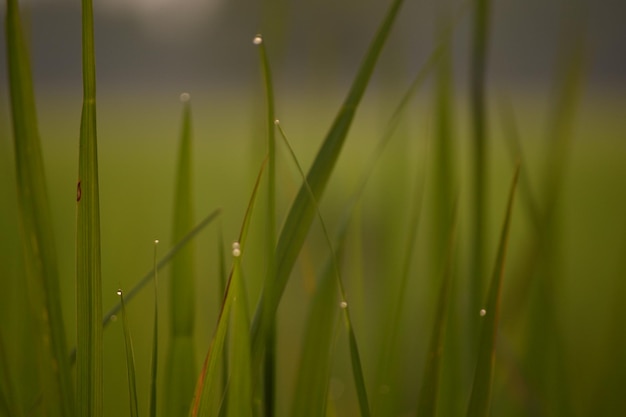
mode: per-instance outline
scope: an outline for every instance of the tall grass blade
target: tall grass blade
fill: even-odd
[[[76,243],[77,281],[77,401],[77,414],[81,416],[101,417],[103,408],[103,354],[101,317],[102,313],[101,263],[99,197],[96,122],[96,100],[93,8],[91,0],[82,0],[82,49],[83,71],[83,103],[81,119],[79,149],[79,166],[77,190],[77,239]]]
[[[341,150],[356,111],[367,86],[382,48],[390,32],[403,0],[394,0],[373,41],[348,94],[307,175],[307,181],[303,183],[289,211],[268,270],[261,300],[257,308],[252,327],[252,341],[253,369],[260,369],[264,354],[264,346],[284,289],[294,264],[303,244],[315,214],[315,206],[310,196],[309,187],[312,191],[313,197],[319,201],[322,196]]]
[[[330,250],[331,261],[335,278],[341,299],[340,306],[343,312],[343,316],[348,333],[349,339],[349,347],[354,381],[359,402],[361,416],[366,417],[370,415],[369,403],[364,378],[358,346],[348,306],[346,294],[342,280],[337,256],[332,244],[327,228],[320,211],[319,206],[311,188],[294,152],[288,141],[283,129],[277,121],[277,125],[282,138],[288,149],[302,177],[303,182],[309,193],[321,225],[326,242]]]
[[[564,415],[573,415],[569,378],[566,372],[564,336],[558,325],[557,311],[556,306],[559,302],[560,275],[559,264],[555,260],[561,246],[560,215],[562,200],[562,194],[569,156],[573,143],[573,130],[575,115],[582,91],[585,72],[586,46],[581,17],[585,11],[576,3],[572,9],[575,20],[568,29],[564,37],[565,46],[562,51],[556,78],[557,83],[550,117],[548,123],[548,163],[542,177],[544,187],[542,191],[543,208],[540,228],[536,237],[536,248],[539,268],[537,277],[533,281],[534,291],[529,298],[529,317],[528,336],[524,361],[526,376],[529,384],[541,399],[536,406],[545,414],[552,414],[554,410],[562,410]]]
[[[206,356],[196,385],[189,415],[193,417],[199,416],[203,417],[210,415],[211,411],[219,409],[222,395],[222,385],[220,381],[220,365],[223,360],[224,344],[226,337],[233,300],[238,295],[232,289],[234,273],[232,269],[227,282],[223,300],[219,314],[216,328]],[[241,227],[238,241],[233,244],[233,256],[242,257],[245,252],[245,246],[253,209],[262,175],[267,162],[267,157],[258,174]]]
[[[487,221],[489,217],[488,208],[488,195],[487,182],[488,174],[486,98],[485,84],[487,61],[487,50],[489,35],[489,23],[491,4],[491,0],[475,0],[474,5],[474,11],[470,73],[470,99],[472,146],[472,197],[471,246],[472,250],[469,283],[469,301],[468,306],[470,314],[478,309],[481,301],[485,285],[483,277],[485,269],[486,239],[488,235]],[[472,340],[471,346],[475,346]]]
[[[442,357],[444,350],[444,342],[448,321],[450,299],[454,267],[454,257],[456,249],[456,235],[457,211],[456,206],[452,211],[452,217],[449,221],[449,234],[446,255],[443,264],[443,271],[436,308],[435,319],[431,335],[430,343],[417,403],[417,416],[436,416],[439,393]]]
[[[272,258],[275,246],[276,236],[276,175],[275,140],[275,129],[274,125],[275,115],[274,93],[271,70],[265,44],[260,34],[253,39],[254,44],[258,45],[263,76],[266,99],[266,117],[268,160],[267,191],[266,247],[268,260]],[[264,389],[264,416],[271,416],[275,415],[276,353],[276,325],[272,323],[267,338],[265,350],[263,391]]]
[[[155,240],[154,245],[153,272],[154,282],[154,317],[153,332],[151,372],[149,406],[149,417],[157,417],[157,398],[158,370],[158,322],[159,324],[158,316],[158,279],[157,256],[157,246],[160,240]],[[180,415],[184,415],[187,410],[183,410],[186,411]]]
[[[60,301],[59,277],[51,216],[49,209],[44,168],[39,135],[30,63],[27,47],[23,32],[17,0],[7,0],[6,27],[7,58],[11,108],[14,137],[16,174],[22,243],[30,301],[33,307],[36,326],[32,342],[39,349],[38,366],[40,371],[37,389],[42,388],[41,411],[53,416],[74,416],[74,395],[68,358],[65,332]]]
[[[7,355],[6,347],[2,333],[0,331],[0,412],[0,416],[7,416],[21,417],[25,415],[17,395],[18,391],[9,365],[9,361]]]
[[[508,243],[511,218],[516,188],[519,176],[520,168],[518,163],[511,186],[504,222],[502,227],[498,250],[485,307],[479,311],[483,319],[478,350],[478,356],[474,375],[474,379],[467,413],[467,417],[486,417],[490,415],[492,383],[495,359],[496,343],[500,313],[500,297],[503,278],[505,261]]]
[[[231,290],[233,295],[230,322],[230,331],[231,339],[229,344],[230,354],[229,370],[230,372],[228,392],[228,401],[227,416],[236,417],[252,417],[253,408],[251,360],[250,349],[250,323],[248,313],[248,304],[243,281],[241,263],[241,252],[237,252],[237,247],[233,247],[233,266],[231,282]]]
[[[117,292],[120,298],[124,337],[126,354],[126,361],[128,377],[130,406],[130,413],[131,417],[139,417],[138,408],[135,362],[133,345],[128,320],[124,299],[123,292],[120,288]]]
[[[191,242],[172,259],[169,287],[170,301],[170,315],[169,319],[170,339],[166,366],[164,406],[165,414],[175,416],[183,415],[188,411],[197,375],[193,337],[195,318],[194,246]],[[192,228],[194,223],[192,189],[192,178],[193,166],[192,161],[191,108],[188,93],[183,93],[180,98],[183,103],[182,132],[181,132],[177,170],[172,237],[174,241],[181,239],[187,231]]]
[[[221,228],[220,228],[218,240],[219,277],[219,291],[218,295],[219,299],[217,305],[220,305],[225,296],[228,277],[228,272],[226,264],[226,257],[224,249],[224,240]],[[222,363],[222,392],[226,392],[229,372],[228,365],[228,341],[225,340]],[[225,407],[223,412],[226,412]]]

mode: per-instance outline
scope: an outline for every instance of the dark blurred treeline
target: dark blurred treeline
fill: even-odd
[[[203,12],[187,25],[176,16],[183,8],[195,6],[188,0],[178,0],[177,8],[168,8],[149,29],[143,18],[120,7],[114,8],[107,6],[106,0],[95,0],[98,81],[100,86],[150,88],[172,85],[182,89],[208,83],[226,88],[258,81],[258,56],[250,41],[255,33],[263,32],[277,77],[286,82],[313,83],[329,79],[340,82],[349,80],[387,6],[385,0],[219,0],[220,4]],[[489,78],[491,82],[525,86],[550,82],[559,52],[576,31],[582,32],[586,47],[588,80],[590,84],[611,89],[624,89],[626,82],[626,2],[622,0],[583,1],[559,0],[494,0],[491,21]],[[35,76],[39,88],[80,88],[80,2],[65,0],[34,0],[22,4],[29,27]],[[462,13],[454,35],[454,65],[456,78],[463,78],[467,72],[470,15],[467,2],[407,0],[392,39],[385,52],[379,76],[391,78],[414,73],[435,43],[437,22]],[[2,38],[1,72],[6,73],[4,42]]]

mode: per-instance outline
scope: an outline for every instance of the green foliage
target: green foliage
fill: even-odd
[[[491,11],[490,0],[472,2],[468,103],[457,99],[465,89],[455,84],[456,28],[467,22],[464,3],[450,21],[441,19],[431,52],[394,99],[398,81],[383,78],[399,49],[391,33],[404,1],[392,0],[340,107],[307,172],[304,140],[288,141],[282,126],[291,123],[291,111],[279,123],[268,46],[260,34],[253,39],[259,53],[265,99],[264,128],[252,133],[267,140],[263,162],[249,196],[238,186],[253,181],[236,168],[239,153],[228,140],[210,143],[229,171],[224,174],[218,164],[195,164],[196,159],[206,159],[200,140],[192,143],[190,102],[184,101],[176,173],[172,178],[149,177],[160,191],[174,182],[170,249],[158,262],[155,242],[153,267],[117,300],[107,300],[110,281],[122,282],[126,277],[100,275],[116,262],[101,262],[99,169],[97,149],[94,32],[91,0],[83,0],[83,102],[79,141],[76,230],[76,305],[61,291],[71,287],[60,271],[68,263],[52,231],[62,230],[53,210],[59,189],[48,195],[29,59],[16,0],[7,0],[6,20],[8,79],[13,130],[15,176],[6,180],[16,191],[23,265],[7,268],[0,249],[0,275],[17,284],[24,276],[24,298],[2,293],[2,312],[18,315],[20,323],[0,326],[0,416],[103,416],[107,402],[123,403],[123,412],[137,417],[146,402],[149,416],[218,416],[222,417],[444,415],[490,416],[625,414],[621,390],[626,379],[623,330],[623,262],[613,269],[610,260],[624,255],[624,241],[601,240],[585,243],[575,235],[623,227],[622,169],[600,177],[604,162],[623,165],[623,144],[599,148],[574,138],[585,130],[576,131],[587,49],[579,20],[566,33],[547,122],[547,140],[540,143],[529,139],[536,105],[520,105],[515,91],[508,91],[498,103],[506,143],[491,128],[487,74]],[[222,206],[196,224],[194,209],[208,199],[196,197],[196,183],[205,193],[207,181],[215,181]],[[103,364],[106,357],[115,359],[110,375],[127,365],[129,405],[125,403],[126,385],[103,386],[110,374]],[[221,214],[216,250],[206,248],[199,234]],[[586,186],[600,196],[612,195],[617,208],[585,200],[578,191]],[[412,99],[431,78],[433,97],[426,110]],[[272,39],[289,28],[286,21],[267,32],[277,49],[286,52],[286,38]],[[373,118],[366,94],[374,76],[380,95]],[[317,125],[321,104],[306,99],[302,110]],[[504,211],[498,246],[490,244],[497,220],[489,214]],[[139,260],[142,251],[120,240],[112,252],[130,251]],[[164,307],[170,332],[160,332],[159,315]],[[600,302],[581,313],[579,305],[595,295]],[[171,263],[166,285],[157,282],[157,274]],[[11,222],[10,209],[1,208],[0,227]],[[484,265],[492,257],[493,270],[488,289]],[[506,201],[507,178],[513,164],[517,166]],[[155,294],[142,300],[141,291],[152,282]],[[133,156],[133,168],[142,172],[147,162]],[[115,324],[120,313],[122,331],[102,333]],[[517,191],[523,204],[520,216],[513,208]],[[282,166],[281,158],[295,163],[297,174]],[[299,188],[290,195],[289,171]],[[201,369],[196,369],[198,348],[205,358]],[[235,243],[223,238],[239,227]],[[582,209],[594,214],[594,219],[579,219]],[[103,317],[102,303],[116,303]],[[456,115],[468,110],[468,126]],[[76,351],[66,348],[76,335]],[[545,152],[543,171],[535,168]],[[385,44],[392,44],[388,56],[382,55]],[[593,283],[576,281],[593,274]],[[129,186],[116,183],[115,194]],[[499,147],[507,146],[513,163]],[[274,143],[279,132],[285,146]],[[171,224],[159,215],[156,223]],[[371,155],[361,166],[362,153]],[[376,124],[388,119],[382,131]],[[124,238],[137,232],[129,227]]]

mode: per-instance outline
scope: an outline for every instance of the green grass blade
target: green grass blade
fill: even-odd
[[[101,316],[102,318],[102,303],[100,229],[98,172],[96,122],[95,50],[94,45],[93,8],[91,0],[82,0],[82,48],[83,70],[83,103],[81,119],[79,149],[79,166],[77,190],[77,240],[76,244],[77,282],[77,414],[83,416],[98,417],[102,416],[103,406],[103,353]]]
[[[485,239],[488,235],[487,220],[489,216],[487,208],[488,197],[487,182],[488,174],[486,98],[485,86],[487,59],[487,47],[489,36],[490,0],[475,0],[474,5],[474,11],[470,76],[470,99],[472,146],[472,199],[472,242],[471,246],[472,250],[470,270],[469,297],[468,307],[470,312],[475,312],[479,307],[484,289],[484,266],[487,243]]]
[[[231,281],[232,301],[230,323],[230,329],[231,339],[229,344],[230,354],[230,360],[229,367],[230,375],[229,379],[227,416],[236,417],[251,417],[253,408],[252,393],[252,379],[250,345],[250,326],[248,313],[247,300],[244,287],[241,265],[241,251],[238,256],[235,247],[233,253],[233,269]]]
[[[326,242],[330,250],[330,256],[334,274],[341,299],[340,304],[343,314],[344,321],[348,332],[349,340],[349,348],[354,380],[360,407],[361,416],[366,417],[370,415],[370,411],[369,404],[358,346],[348,306],[346,294],[341,276],[338,260],[331,241],[327,228],[320,211],[318,203],[294,152],[288,141],[284,132],[277,119],[276,123],[282,138],[288,149],[292,158],[296,165],[309,194],[320,222]]]
[[[210,415],[211,411],[219,408],[222,396],[222,386],[219,373],[223,357],[224,347],[233,301],[238,291],[232,291],[233,275],[232,269],[227,282],[223,300],[218,318],[217,325],[206,356],[197,382],[189,415],[193,417],[199,416],[203,417]],[[243,256],[254,204],[263,172],[267,162],[266,158],[258,174],[241,227],[238,241],[233,244],[233,257],[238,258]]]
[[[9,366],[9,361],[6,352],[6,348],[2,332],[0,332],[0,411],[0,415],[12,416],[17,417],[21,417],[25,415],[17,396],[17,388],[14,383],[13,375]]]
[[[154,245],[153,278],[154,276],[154,318],[153,331],[152,354],[150,389],[149,417],[157,417],[157,398],[158,370],[158,289],[158,279],[157,256],[157,246],[160,240],[155,240]],[[187,410],[186,410],[180,415],[184,415]]]
[[[218,304],[219,306],[225,296],[228,277],[228,272],[226,264],[226,257],[224,247],[224,240],[221,227],[218,238],[218,248],[219,270],[219,283]],[[228,365],[228,342],[226,339],[225,342],[224,351],[222,361],[222,374],[221,379],[222,387],[222,391],[226,393],[229,372]]]
[[[303,244],[316,212],[315,207],[309,194],[309,186],[316,200],[320,200],[341,150],[356,111],[367,86],[383,46],[390,32],[403,0],[394,0],[374,39],[346,98],[307,175],[307,180],[301,187],[293,203],[279,237],[276,249],[270,264],[261,300],[255,314],[252,327],[253,359],[253,369],[259,369],[264,355],[264,346],[283,292],[294,264]]]
[[[139,417],[138,408],[135,363],[133,346],[124,299],[123,292],[120,288],[117,292],[120,298],[122,319],[126,354],[126,362],[127,368],[129,389],[130,411],[131,417]]]
[[[517,165],[510,191],[504,222],[502,227],[498,250],[485,307],[479,311],[483,319],[478,350],[478,356],[474,375],[474,379],[467,413],[467,417],[489,417],[490,409],[493,374],[495,360],[496,342],[500,312],[500,297],[503,278],[505,261],[508,243],[510,225],[515,193],[521,166]]]
[[[197,375],[193,337],[195,318],[195,286],[194,263],[194,244],[189,244],[172,260],[169,286],[170,302],[170,343],[167,356],[164,404],[165,415],[179,416],[187,413],[193,394],[193,389]],[[192,170],[191,110],[188,93],[180,95],[183,102],[183,115],[176,183],[172,237],[174,241],[179,240],[194,224],[192,189]]]
[[[275,115],[274,93],[271,70],[265,44],[261,35],[254,37],[253,44],[258,45],[263,76],[266,99],[266,116],[268,161],[266,238],[267,260],[271,259],[275,247],[276,235],[276,178],[275,143],[275,129],[274,125]],[[265,351],[263,388],[264,392],[264,416],[273,416],[275,407],[276,361],[276,330],[273,324],[268,332]]]
[[[437,414],[437,406],[439,394],[439,385],[441,370],[441,362],[444,350],[444,340],[446,331],[453,275],[454,257],[456,249],[456,233],[457,211],[455,206],[448,228],[449,234],[447,248],[443,265],[443,273],[436,310],[434,323],[420,390],[418,395],[417,412],[417,417],[430,416],[435,417]]]
[[[319,417],[325,415],[327,403],[328,390],[332,361],[332,343],[333,335],[337,322],[339,301],[337,295],[333,262],[330,258],[322,272],[312,300],[307,320],[305,324],[301,355],[298,362],[299,366],[295,386],[291,412],[291,416],[310,417]],[[338,240],[343,247],[346,233],[344,232]],[[337,246],[339,253],[342,247]]]
[[[7,0],[6,31],[8,75],[14,136],[16,175],[22,241],[30,301],[37,314],[34,315],[37,328],[32,331],[35,335],[33,341],[40,351],[38,368],[42,394],[41,408],[50,415],[65,416],[74,416],[74,395],[67,352],[66,339],[61,307],[58,270],[51,215],[49,209],[44,168],[39,136],[28,48],[25,41],[17,1]]]

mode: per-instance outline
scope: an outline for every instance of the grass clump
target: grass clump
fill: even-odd
[[[392,0],[308,169],[295,139],[288,141],[283,126],[291,125],[290,113],[279,123],[282,95],[276,94],[271,62],[272,42],[258,34],[252,42],[258,48],[265,99],[264,128],[254,132],[266,145],[253,180],[232,169],[227,177],[213,164],[198,164],[202,142],[193,140],[190,95],[184,94],[171,219],[171,247],[159,261],[154,244],[154,265],[103,315],[103,287],[110,281],[101,255],[100,190],[96,117],[95,54],[92,4],[83,0],[83,103],[80,127],[77,193],[75,330],[62,313],[67,302],[59,289],[67,287],[55,246],[55,218],[50,212],[29,59],[16,0],[8,0],[6,17],[8,68],[14,149],[15,181],[28,305],[11,304],[25,319],[23,336],[0,327],[0,415],[102,416],[111,391],[129,414],[157,416],[259,416],[408,415],[586,415],[596,409],[626,412],[617,387],[623,380],[624,356],[617,347],[603,358],[584,361],[577,340],[599,344],[600,332],[587,339],[569,323],[581,319],[556,303],[568,292],[571,300],[581,299],[566,274],[577,266],[575,259],[561,259],[558,249],[564,247],[569,231],[558,225],[568,213],[569,161],[576,149],[574,122],[583,82],[585,50],[580,28],[569,39],[548,124],[547,168],[537,176],[532,166],[543,149],[528,152],[524,124],[518,121],[513,94],[500,107],[507,144],[491,131],[487,69],[492,4],[486,0],[473,1],[469,88],[469,130],[460,129],[454,59],[455,31],[466,19],[464,4],[448,21],[443,14],[432,51],[411,77],[393,106],[379,106],[376,115],[389,116],[382,133],[358,113],[369,111],[366,92],[387,63],[383,50],[394,47],[393,31],[403,11],[403,0]],[[224,202],[196,224],[197,191],[207,179],[195,176],[198,166],[223,182],[253,183],[251,192],[238,186]],[[120,343],[126,352],[113,359],[127,367],[127,388],[105,386],[105,357],[116,354],[105,337],[121,313]],[[431,78],[433,97],[429,112],[418,112],[414,97]],[[216,248],[208,248],[200,233],[221,215]],[[571,378],[582,365],[585,375],[606,376],[611,386]],[[416,135],[409,123],[425,114],[432,119],[432,136],[423,123]],[[498,243],[492,234],[499,212],[505,212]],[[152,282],[155,294],[143,301],[140,292]],[[610,311],[615,318],[625,313],[616,300]],[[157,284],[157,273],[168,267],[165,285]],[[358,138],[358,149],[349,147],[350,132]],[[515,194],[519,192],[523,210],[514,210]],[[6,273],[12,283],[21,280],[21,273]],[[624,269],[608,271],[608,284]],[[503,179],[514,169],[513,182],[507,187]],[[622,347],[624,337],[604,337]],[[154,319],[150,326],[135,326],[147,317]],[[370,152],[370,158],[361,165],[360,152]],[[239,198],[248,200],[246,205],[228,206]],[[160,331],[164,309],[168,331]],[[506,145],[514,162],[502,157]],[[407,168],[394,178],[396,164]],[[143,337],[144,327],[152,331],[152,339]],[[70,351],[70,342],[76,334],[76,350]],[[18,361],[11,357],[27,345]],[[197,266],[210,262],[210,273]],[[288,181],[297,184],[291,197]],[[493,264],[490,281],[484,270]],[[391,144],[402,141],[401,152]],[[225,159],[234,165],[234,152]]]

